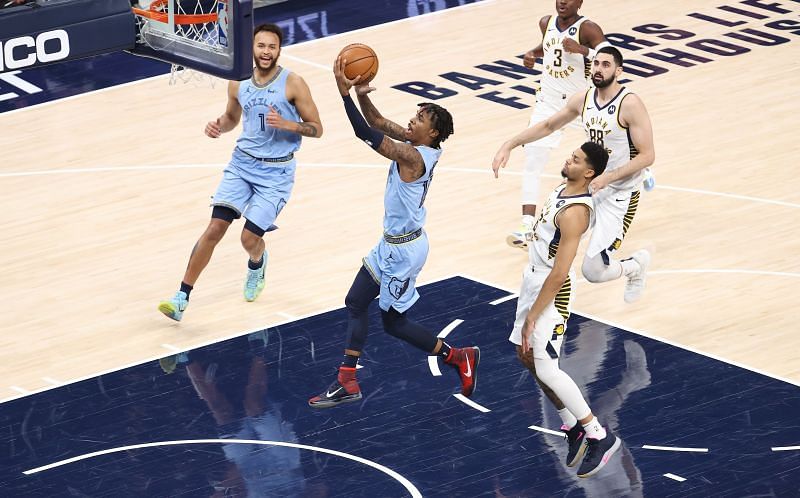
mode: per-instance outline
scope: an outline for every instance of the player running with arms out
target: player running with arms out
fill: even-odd
[[[275,24],[263,24],[255,29],[253,45],[255,66],[252,78],[243,82],[231,81],[228,85],[226,110],[220,117],[206,125],[205,134],[213,139],[234,129],[242,119],[243,127],[230,162],[224,171],[222,180],[213,198],[211,220],[192,251],[180,288],[172,299],[160,303],[158,309],[170,319],[181,320],[196,281],[209,262],[215,248],[233,221],[243,216],[246,220],[241,236],[241,242],[249,257],[247,274],[244,286],[244,299],[253,302],[264,288],[267,254],[264,233],[277,228],[274,223],[278,215],[289,200],[294,183],[296,163],[293,155],[299,148],[303,137],[321,138],[323,131],[317,107],[303,78],[278,64],[283,36],[281,29]]]

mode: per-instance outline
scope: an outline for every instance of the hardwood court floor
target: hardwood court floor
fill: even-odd
[[[284,48],[282,64],[301,74],[309,82],[326,130],[323,139],[303,141],[294,195],[267,239],[270,257],[267,288],[256,303],[244,303],[241,292],[246,260],[238,241],[241,222],[234,225],[197,285],[182,323],[172,323],[156,311],[157,302],[171,295],[180,281],[191,247],[208,222],[208,204],[238,132],[213,140],[202,136],[203,125],[224,109],[225,87],[168,86],[166,79],[156,79],[0,116],[3,192],[0,296],[0,353],[1,399],[47,386],[123,366],[341,305],[361,259],[380,236],[383,190],[388,162],[353,137],[329,70],[338,49],[351,42],[368,43],[379,53],[381,64],[374,101],[383,114],[405,125],[422,98],[390,87],[416,80],[442,85],[459,92],[438,102],[454,113],[456,134],[448,141],[427,201],[432,251],[421,277],[422,283],[462,273],[515,291],[527,256],[505,246],[504,237],[517,224],[522,152],[515,151],[510,168],[494,181],[489,166],[499,143],[526,125],[532,109],[517,109],[477,96],[495,90],[531,105],[533,97],[510,87],[534,82],[500,76],[474,67],[497,60],[511,61],[540,40],[536,19],[553,11],[552,2],[503,0],[481,3]],[[607,0],[588,2],[582,11],[609,32],[636,34],[632,27],[655,23],[695,33],[684,41],[641,36],[660,45],[624,54],[670,71],[629,83],[649,108],[655,129],[657,189],[643,194],[640,209],[621,251],[624,256],[645,245],[656,250],[645,299],[633,306],[622,303],[623,281],[600,285],[578,284],[575,310],[800,383],[800,312],[794,298],[800,288],[799,238],[800,194],[795,186],[796,138],[791,124],[800,113],[800,42],[795,32],[764,27],[767,23],[786,18],[796,23],[800,4],[781,1],[784,14],[727,2],[766,17],[759,19],[720,11],[712,1],[631,2]],[[542,192],[554,187],[561,160],[583,140],[581,131],[571,129],[551,157]],[[712,61],[684,68],[643,54],[669,48],[692,52]],[[790,42],[762,47],[723,35],[743,29],[756,29],[784,36]],[[687,47],[687,42],[719,39],[751,49],[741,55],[723,56]],[[502,83],[472,90],[439,76],[452,71],[496,79]],[[734,28],[687,16],[694,11],[745,23]]]

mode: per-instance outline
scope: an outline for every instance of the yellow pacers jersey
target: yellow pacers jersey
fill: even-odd
[[[586,92],[581,117],[588,139],[603,146],[609,154],[609,158],[606,171],[611,171],[620,167],[628,162],[638,154],[630,136],[628,128],[622,126],[619,119],[622,102],[631,92],[623,86],[618,94],[602,107],[597,104],[597,89],[591,89]],[[613,182],[609,186],[619,190],[631,190],[639,188],[643,179],[644,171],[639,172],[630,177]]]
[[[579,204],[587,206],[590,212],[590,227],[594,225],[594,209],[592,196],[588,193],[572,196],[563,196],[562,192],[566,186],[562,184],[550,194],[541,211],[534,228],[533,242],[529,244],[529,255],[530,263],[536,268],[552,268],[561,237],[560,229],[556,224],[556,219],[559,213],[569,206]]]
[[[557,25],[557,16],[553,15],[549,20],[543,37],[543,70],[541,80],[541,91],[546,95],[570,96],[588,87],[588,82],[586,70],[586,60],[583,55],[565,51],[562,44],[565,38],[571,38],[579,43],[580,29],[586,18],[581,17],[575,23],[561,31]]]

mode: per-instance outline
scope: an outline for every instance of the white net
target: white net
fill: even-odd
[[[214,63],[223,66],[230,64],[232,49],[229,43],[229,0],[139,0],[139,4],[133,8],[138,27],[136,43],[160,51],[168,51],[188,58]],[[170,83],[210,83],[213,87],[215,79],[205,74],[178,64],[172,64]]]

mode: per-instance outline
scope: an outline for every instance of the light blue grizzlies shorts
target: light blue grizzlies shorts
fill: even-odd
[[[428,256],[429,246],[427,236],[424,231],[419,237],[412,241],[400,244],[392,244],[382,239],[363,260],[364,266],[370,273],[375,281],[380,284],[379,307],[386,312],[392,307],[399,312],[406,312],[419,298],[419,294],[415,286],[416,280]]]
[[[272,163],[260,161],[235,148],[230,162],[223,172],[223,178],[214,195],[211,206],[227,206],[265,231],[276,228],[274,223],[278,215],[289,200],[294,184],[296,160]]]

